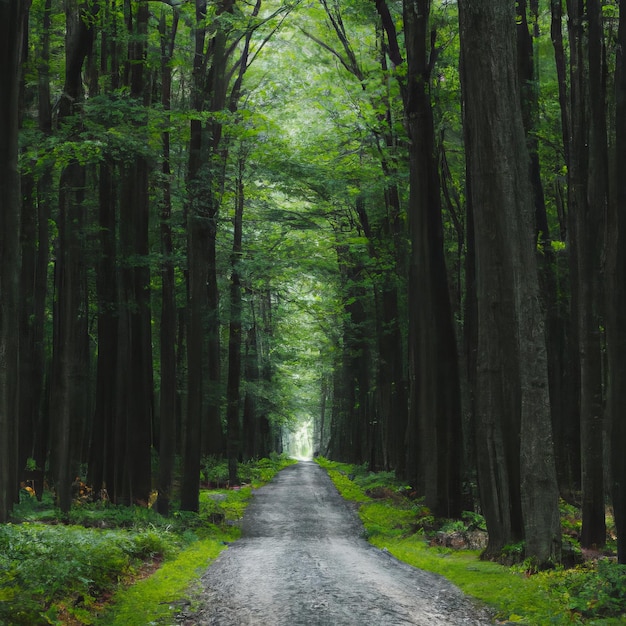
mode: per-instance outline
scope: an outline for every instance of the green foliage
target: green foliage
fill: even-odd
[[[152,530],[132,531],[86,529],[75,526],[28,524],[14,525],[0,526],[0,585],[2,602],[0,602],[0,623],[31,625],[53,623],[48,621],[59,609],[62,603],[92,605],[97,597],[114,586],[126,576],[132,574],[143,561],[172,553],[175,548],[174,538],[168,532]]]
[[[271,454],[269,458],[255,459],[238,463],[238,475],[242,483],[254,486],[269,482],[275,475],[279,471],[285,467],[296,462],[295,460],[279,454]],[[214,456],[203,457],[201,472],[201,480],[210,487],[222,488],[228,485],[229,478],[228,463],[227,459]]]
[[[171,623],[178,603],[188,594],[190,581],[200,576],[202,570],[210,564],[227,545],[226,539],[231,537],[225,535],[218,535],[195,542],[181,552],[173,559],[168,561],[151,576],[142,580],[130,587],[120,590],[115,596],[113,602],[96,622],[102,626],[114,626],[120,624],[127,626],[144,626],[148,623],[156,623],[161,620]]]
[[[29,496],[16,507],[12,523],[0,527],[0,624],[36,626],[40,624],[108,624],[143,625],[159,619],[171,619],[176,605],[185,595],[202,567],[206,567],[228,543],[237,539],[240,533],[236,523],[242,516],[252,493],[252,485],[244,488],[201,491],[201,513],[176,511],[168,519],[145,507],[127,507],[100,502],[75,505],[69,513],[69,525],[61,524],[61,516],[48,492],[40,502]],[[245,477],[257,487],[264,480],[269,480],[281,469],[295,461],[279,455],[243,464]],[[105,610],[100,622],[96,620],[101,599],[116,591],[113,604]],[[126,589],[125,583],[133,581],[147,566],[149,571],[160,565],[155,574]]]
[[[365,494],[362,488],[353,480],[355,471],[357,471],[359,466],[348,465],[330,461],[322,457],[317,457],[318,464],[326,469],[331,479],[343,497],[354,502],[368,502],[372,499]]]
[[[597,623],[600,618],[603,623],[610,623],[604,620],[613,618],[623,624],[626,619],[626,566],[615,563],[607,559],[602,559],[594,564],[586,564],[571,570],[562,571],[556,576],[550,579],[551,587],[567,607],[573,618],[580,618]]]

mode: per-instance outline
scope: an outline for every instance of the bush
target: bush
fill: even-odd
[[[622,618],[626,617],[626,565],[620,565],[607,559],[601,559],[595,566],[587,564],[561,573],[554,583],[554,587],[561,596],[572,613],[588,620],[593,619]]]
[[[59,605],[64,602],[71,604],[90,604],[102,593],[111,589],[126,575],[130,573],[144,561],[156,555],[172,551],[174,542],[165,534],[154,531],[138,533],[120,530],[92,530],[74,526],[30,524],[0,526],[0,619],[0,623],[36,625],[50,623]]]

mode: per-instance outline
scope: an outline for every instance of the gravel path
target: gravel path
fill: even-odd
[[[245,625],[266,626],[398,626],[408,624],[430,626],[463,624],[474,626],[492,624],[488,614],[478,608],[454,586],[442,577],[410,567],[388,554],[369,545],[362,537],[362,526],[354,511],[340,496],[324,470],[312,462],[300,462],[280,472],[271,483],[256,491],[243,519],[243,536],[219,556],[202,577],[198,611],[187,615],[178,623],[187,626],[241,626]]]

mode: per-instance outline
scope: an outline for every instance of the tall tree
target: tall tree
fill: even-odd
[[[425,495],[427,504],[437,515],[453,517],[461,514],[461,462],[462,440],[460,392],[457,352],[443,246],[440,186],[430,90],[430,75],[435,59],[435,32],[429,28],[430,1],[404,2],[404,23],[408,70],[404,100],[406,121],[409,137],[410,175],[409,217],[411,237],[411,254],[409,278],[409,308],[410,312],[409,343],[410,398],[409,433],[414,431],[415,445],[419,465],[408,478],[418,477],[416,483]],[[407,458],[414,458],[415,452],[409,449]]]
[[[120,297],[117,366],[118,375],[117,384],[118,400],[116,432],[117,457],[116,466],[118,473],[115,486],[116,498],[122,501],[148,504],[151,488],[151,463],[153,388],[149,252],[149,165],[147,155],[140,153],[120,164],[121,183],[119,227],[119,248],[120,256],[119,289]],[[138,3],[134,11],[132,5],[126,16],[129,41],[125,75],[132,106],[136,107],[137,118],[134,124],[137,133],[145,133],[147,111],[150,95],[146,64],[148,19],[150,15],[147,3]]]
[[[585,6],[581,0],[569,0],[567,4],[569,17],[571,125],[570,158],[568,173],[570,223],[569,236],[575,269],[572,285],[572,301],[576,308],[572,313],[577,324],[578,360],[580,371],[579,400],[580,406],[581,474],[583,525],[581,541],[584,546],[604,545],[606,539],[603,466],[603,435],[604,431],[603,406],[602,351],[603,301],[601,279],[604,228],[606,217],[608,164],[606,131],[604,46],[600,4],[594,0],[588,0]]]
[[[86,186],[86,167],[73,155],[63,170],[60,177],[57,254],[55,270],[56,308],[55,312],[52,415],[54,415],[52,456],[58,504],[63,512],[69,512],[72,496],[72,483],[78,474],[80,462],[78,449],[83,417],[86,412],[84,388],[88,369],[87,338],[87,297],[85,280],[84,233],[84,202]],[[74,116],[84,99],[83,66],[93,46],[93,22],[90,15],[96,5],[76,0],[65,0],[66,24],[66,54],[64,92],[59,105],[59,122],[67,127],[73,140],[77,138],[80,127],[72,127],[77,121]]]
[[[506,0],[467,0],[459,4],[463,63],[463,88],[467,142],[466,155],[471,188],[475,233],[478,328],[476,392],[477,453],[481,500],[489,531],[488,556],[496,553],[507,543],[523,537],[526,543],[526,554],[540,565],[559,560],[561,543],[557,485],[552,444],[543,313],[539,307],[538,281],[527,151],[522,120],[518,81],[515,69],[515,6]],[[486,81],[494,87],[486,99],[482,88]],[[512,488],[517,482],[519,486],[519,507]],[[510,480],[514,472],[519,472],[519,481]]]
[[[6,521],[17,496],[17,475],[18,435],[15,417],[18,413],[17,399],[18,343],[17,321],[18,316],[20,261],[19,243],[20,239],[20,180],[18,172],[18,109],[20,78],[26,12],[30,2],[23,0],[5,0],[0,3],[0,52],[4,62],[3,88],[0,94],[0,351],[0,522]]]
[[[173,236],[171,223],[172,215],[172,171],[170,163],[170,133],[168,129],[162,134],[163,148],[162,172],[163,176],[163,193],[161,215],[161,243],[162,261],[161,272],[162,294],[160,349],[160,384],[159,479],[157,508],[161,514],[168,514],[170,506],[176,448],[176,341],[176,310]],[[159,26],[161,42],[161,101],[165,111],[171,111],[172,61],[179,17],[179,10],[174,8],[172,24],[168,30],[166,12],[162,11]]]
[[[623,171],[623,163],[617,156],[611,169],[615,194],[611,205],[610,218],[607,230],[609,234],[606,290],[607,300],[607,357],[608,375],[607,410],[610,426],[611,492],[617,533],[618,563],[626,564],[626,456],[623,452],[626,448],[626,385],[624,385],[626,361],[626,286],[624,279],[626,272],[626,180]],[[620,11],[615,78],[616,107],[615,112],[615,155],[623,155],[626,151],[626,2],[620,2]]]
[[[28,458],[35,460],[37,470],[34,476],[34,486],[39,499],[43,494],[43,469],[46,464],[48,448],[43,413],[46,358],[45,343],[45,306],[48,293],[49,225],[53,197],[52,188],[52,165],[47,163],[40,168],[34,168],[22,174],[22,273],[20,279],[21,290],[20,359],[19,437],[20,441],[19,469],[25,468]],[[50,49],[52,4],[51,0],[46,0],[36,14],[31,8],[30,17],[36,25],[32,30],[39,35],[39,39],[30,45],[34,52],[30,60],[30,66],[36,71],[38,79],[37,89],[34,93],[37,99],[37,125],[42,137],[50,137],[52,133],[52,110],[50,80]]]
[[[245,157],[242,153],[239,158],[234,201],[235,205],[235,212],[233,228],[233,242],[231,258],[230,313],[229,336],[226,420],[227,424],[227,450],[229,473],[229,480],[232,486],[238,484],[238,461],[242,451],[240,416],[240,391],[242,370],[241,365],[242,337],[242,294],[240,268],[242,257],[243,216],[245,203],[245,188],[244,183]]]

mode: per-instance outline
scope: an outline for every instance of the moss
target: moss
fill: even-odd
[[[225,539],[220,536],[195,542],[179,553],[175,559],[166,562],[150,577],[135,583],[131,587],[121,590],[115,594],[112,603],[94,624],[101,626],[145,626],[149,624],[170,623],[175,613],[180,607],[180,603],[186,599],[189,591],[190,581],[196,579],[202,572],[226,547]]]
[[[381,501],[372,501],[358,485],[358,480],[351,481],[347,476],[355,467],[319,458],[318,463],[328,471],[329,475],[344,498],[361,503],[359,512],[370,543],[393,554],[396,558],[418,568],[440,574],[455,584],[467,594],[492,608],[499,620],[536,626],[583,623],[568,608],[567,604],[553,592],[552,573],[528,576],[499,564],[481,560],[479,551],[459,551],[430,545],[428,537],[420,528],[427,510],[417,502],[406,499],[402,502],[392,498]]]

